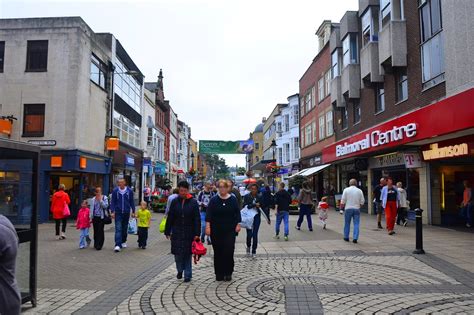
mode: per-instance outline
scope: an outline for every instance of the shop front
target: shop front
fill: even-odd
[[[137,204],[142,197],[142,177],[143,153],[144,152],[120,141],[120,149],[114,152],[112,168],[112,184],[111,191],[119,178],[124,178],[126,181],[128,186],[133,190],[135,203]]]
[[[429,164],[431,180],[431,198],[432,220],[433,224],[435,224],[452,227],[464,227],[467,222],[463,216],[461,210],[461,205],[463,198],[464,184],[466,183],[471,188],[474,183],[474,135],[461,137],[443,141],[435,142],[422,146],[421,150],[424,161]]]

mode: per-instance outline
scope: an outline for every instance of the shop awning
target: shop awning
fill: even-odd
[[[330,166],[330,164],[323,164],[325,165],[320,165],[318,166],[305,169],[291,176],[290,178],[297,175],[302,176],[306,176],[304,177],[310,176],[319,172]]]

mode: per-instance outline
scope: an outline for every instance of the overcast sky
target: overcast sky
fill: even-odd
[[[163,67],[165,96],[169,100],[180,120],[184,121],[192,128],[192,137],[196,140],[244,140],[265,115],[269,115],[275,104],[285,102],[288,96],[298,92],[298,81],[317,53],[317,38],[314,32],[325,18],[338,23],[346,10],[357,10],[357,0],[150,0],[79,0],[58,0],[52,1],[30,0],[0,0],[0,18],[63,16],[81,16],[95,32],[111,32],[119,39],[145,76],[145,81],[156,81],[159,69]],[[245,165],[245,156],[224,156],[230,165]]]

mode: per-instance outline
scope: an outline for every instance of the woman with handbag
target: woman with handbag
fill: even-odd
[[[67,218],[70,214],[69,206],[70,202],[70,198],[68,194],[64,191],[65,189],[65,184],[59,184],[58,191],[53,194],[51,204],[51,211],[53,215],[53,219],[55,220],[55,227],[56,235],[60,241],[66,238],[65,234],[66,230]],[[61,231],[60,235],[60,225],[62,224]]]
[[[95,197],[91,198],[89,202],[91,211],[90,210],[90,215],[93,226],[94,236],[94,248],[97,250],[101,250],[103,246],[104,242],[104,224],[111,224],[112,220],[108,208],[109,207],[108,198],[104,195],[102,195],[102,191],[101,187],[96,187],[95,192]]]

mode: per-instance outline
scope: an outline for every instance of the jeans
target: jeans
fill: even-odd
[[[472,217],[472,204],[469,204],[461,208],[461,214],[462,218],[466,221],[466,223],[471,225],[473,224]]]
[[[258,235],[259,229],[261,222],[261,218],[260,214],[259,214],[254,217],[253,225],[253,229],[247,229],[247,238],[246,240],[247,248],[252,248],[252,254],[255,254],[256,252],[257,247],[258,243]],[[252,242],[253,239],[253,244]]]
[[[358,239],[359,235],[360,213],[360,209],[345,209],[344,214],[345,223],[344,226],[344,237],[345,239],[349,239],[351,220],[353,220],[354,227],[353,234],[353,239],[356,240]]]
[[[138,240],[137,240],[139,248],[143,247],[145,247],[147,246],[148,232],[149,227],[138,227]]]
[[[397,219],[396,221],[398,225],[405,223],[406,220],[407,222],[407,208],[405,207],[400,207],[399,206],[397,215]]]
[[[288,236],[289,232],[289,212],[287,211],[278,211],[276,217],[276,222],[275,229],[276,235],[279,235],[280,227],[282,221],[283,219],[284,225],[284,235],[287,236]]]
[[[300,228],[305,216],[306,216],[309,230],[312,230],[312,219],[311,215],[312,205],[305,204],[301,204],[300,206],[299,217],[297,223],[297,227]]]
[[[65,218],[61,219],[55,219],[55,226],[56,236],[59,236],[60,234],[60,226],[62,222],[61,232],[65,233],[66,230],[67,220],[68,219]]]
[[[115,246],[119,246],[121,248],[123,243],[126,243],[127,240],[128,226],[130,215],[130,213],[115,213]]]
[[[87,239],[89,235],[89,228],[84,228],[80,229],[80,236],[79,247],[81,248],[85,248],[87,245]]]
[[[205,234],[206,220],[206,213],[205,211],[201,211],[200,213],[201,221],[201,241],[204,243],[207,237],[208,242],[209,241],[211,240],[210,236],[206,236]]]
[[[184,272],[184,278],[187,279],[191,279],[192,277],[192,255],[191,254],[187,255],[175,255],[175,261],[178,274]]]
[[[93,225],[94,237],[93,235],[94,241],[94,247],[97,251],[98,250],[102,249],[104,242],[104,224],[101,218],[102,217],[98,217],[94,216],[93,219]]]

